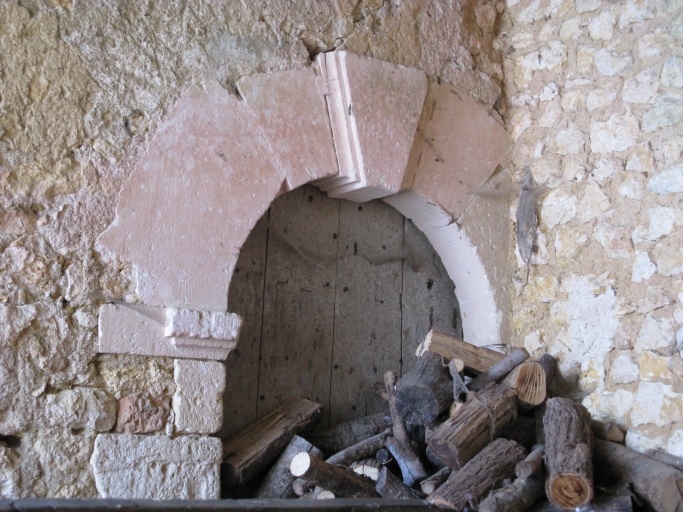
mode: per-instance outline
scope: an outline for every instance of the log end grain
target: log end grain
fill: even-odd
[[[546,481],[546,495],[551,496],[554,504],[563,509],[573,509],[585,505],[590,502],[593,496],[593,489],[592,482],[582,474],[563,473],[561,474],[553,475]]]
[[[505,383],[515,390],[517,397],[519,407],[528,409],[535,407],[543,403],[547,396],[546,374],[540,362],[536,361],[525,361],[515,368],[505,379]]]
[[[311,458],[309,454],[305,452],[303,452],[296,455],[292,460],[290,467],[291,472],[293,476],[298,478],[304,475],[308,471],[311,466]]]

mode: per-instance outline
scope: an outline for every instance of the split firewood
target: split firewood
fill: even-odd
[[[449,417],[451,417],[457,413],[463,406],[466,403],[459,400],[455,400],[451,405],[449,409]]]
[[[436,429],[430,438],[428,443],[430,451],[450,468],[455,470],[459,469],[475,456],[481,449],[495,439],[500,436],[507,423],[516,417],[517,413],[516,397],[513,390],[506,386],[501,386],[491,383],[479,394],[472,393],[472,398],[453,416]]]
[[[339,452],[326,460],[327,463],[342,466],[347,466],[356,461],[375,455],[384,445],[386,439],[391,433],[391,429],[387,429],[382,433],[364,440]]]
[[[438,471],[428,478],[420,482],[420,486],[423,493],[427,495],[431,494],[446,481],[452,472],[451,468],[443,467]]]
[[[331,491],[327,490],[322,490],[317,494],[316,499],[320,500],[335,499],[336,495]]]
[[[671,512],[683,510],[683,501],[680,496],[683,488],[683,473],[666,464],[634,451],[620,444],[612,442],[596,439],[594,445],[594,461],[597,473],[604,477],[613,477],[629,484],[638,496],[644,499],[656,512]]]
[[[402,419],[397,410],[396,403],[396,389],[395,389],[397,378],[394,372],[390,371],[385,373],[384,378],[386,388],[389,399],[390,410],[393,423],[393,437],[388,437],[385,442],[385,445],[389,450],[398,463],[402,473],[404,483],[410,487],[428,476],[418,456],[410,442],[405,424]]]
[[[462,360],[467,371],[476,374],[483,372],[502,360],[505,356],[498,352],[485,348],[476,346],[435,330],[430,330],[424,340],[418,347],[416,354],[419,358],[427,351],[435,352],[443,356],[447,361],[456,358]]]
[[[434,352],[426,351],[416,363],[411,370],[404,375],[397,384],[395,401],[397,410],[405,422],[416,425],[424,425],[432,422],[444,411],[448,408],[453,401],[453,383],[449,375],[449,371],[442,363],[442,357]]]
[[[649,449],[644,452],[647,456],[677,469],[680,471],[683,471],[683,458],[655,449]]]
[[[428,446],[425,452],[425,457],[429,463],[436,468],[442,469],[448,466],[442,461],[433,453]]]
[[[593,496],[593,475],[592,456],[593,436],[590,426],[590,415],[584,407],[566,398],[553,398],[547,401],[544,419],[546,468],[547,472],[546,487],[546,494],[549,500],[560,508],[569,509],[579,507],[589,503]]]
[[[509,422],[501,434],[501,437],[518,442],[521,445],[527,450],[531,450],[534,445],[540,444],[536,442],[536,434],[537,420],[535,416],[520,415]],[[539,421],[542,423],[542,416]]]
[[[542,445],[536,445],[525,459],[516,465],[515,472],[518,479],[528,478],[541,472],[544,468],[544,463],[545,447]]]
[[[376,483],[376,490],[382,497],[392,499],[416,499],[417,497],[409,487],[401,481],[401,479],[389,471],[386,467],[382,467]]]
[[[340,424],[332,428],[317,430],[305,437],[314,445],[319,448],[326,454],[335,454],[370,437],[377,435],[392,426],[392,417],[385,413],[376,415],[358,418],[345,423]]]
[[[373,458],[369,458],[353,462],[349,467],[349,468],[357,474],[368,478],[374,481],[376,481],[379,475],[382,465],[377,459]]]
[[[446,481],[426,499],[436,505],[461,510],[467,506],[472,501],[477,502],[491,490],[495,488],[505,479],[513,478],[515,465],[526,457],[526,451],[516,442],[499,438],[488,445],[458,471],[454,471]]]
[[[292,489],[297,496],[303,496],[310,491],[316,486],[312,483],[300,478],[296,478],[291,485]],[[291,462],[289,467],[291,468]],[[291,469],[290,470],[289,470],[291,475]]]
[[[273,463],[290,441],[294,435],[303,433],[315,426],[322,416],[322,405],[300,398],[294,397],[287,400],[281,405],[253,424],[247,427],[226,441],[223,446],[223,478],[229,489],[241,486]]]
[[[519,407],[525,409],[533,408],[545,402],[546,398],[546,375],[539,361],[525,361],[512,370],[503,381],[515,391]]]
[[[612,423],[606,423],[596,420],[591,420],[591,428],[595,437],[608,441],[611,441],[619,443],[623,443],[625,439],[625,433],[616,425]]]
[[[307,452],[319,458],[323,456],[323,453],[304,439],[295,435],[282,453],[268,472],[261,485],[255,494],[254,498],[265,499],[295,498],[297,495],[291,486],[295,478],[291,475],[290,466],[292,460],[298,453]]]
[[[498,381],[504,377],[517,366],[526,360],[529,356],[528,352],[524,349],[517,349],[509,355],[505,357],[497,363],[489,368],[469,383],[468,388],[471,391],[480,391],[489,383]]]
[[[540,357],[539,362],[545,374],[546,388],[547,399],[556,396],[557,389],[556,391],[557,382],[556,382],[557,364],[555,358],[549,354],[545,354]]]
[[[327,490],[334,492],[336,496],[347,498],[364,498],[378,497],[373,482],[357,475],[352,471],[329,464],[305,452],[303,452],[294,457],[289,468],[293,476],[315,484]]]
[[[394,460],[393,457],[389,451],[385,448],[383,448],[378,451],[376,455],[376,459],[380,464],[385,465],[389,464],[390,463]]]
[[[543,480],[535,478],[518,478],[509,485],[495,491],[480,503],[477,510],[479,512],[523,512],[526,510],[545,495]]]

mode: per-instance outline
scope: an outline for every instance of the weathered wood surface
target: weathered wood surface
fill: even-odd
[[[487,370],[504,359],[505,355],[495,351],[482,347],[475,346],[460,339],[442,332],[432,329],[427,334],[417,350],[417,355],[420,356],[426,351],[430,351],[438,353],[448,360],[455,358],[462,359],[466,368],[471,372],[479,374]]]
[[[433,454],[452,469],[456,470],[461,468],[483,448],[494,439],[500,436],[508,422],[516,417],[517,413],[516,397],[513,390],[506,386],[500,386],[492,383],[471,399],[451,417],[436,429],[430,437],[428,442],[429,448]]]
[[[492,382],[496,382],[504,377],[517,366],[526,360],[529,356],[525,349],[517,349],[493,366],[484,371],[467,385],[470,391],[477,391],[481,390],[487,385]]]
[[[517,463],[524,459],[527,452],[516,442],[499,438],[487,446],[482,450],[459,471],[454,471],[444,484],[428,497],[428,501],[439,506],[460,510],[467,506],[471,500],[476,503],[491,490],[496,487],[505,479],[514,477],[514,469]]]
[[[590,415],[584,407],[566,398],[552,398],[546,402],[546,411],[543,419],[545,435],[545,460],[547,473],[546,486],[546,494],[551,502],[562,508],[569,509],[578,507],[589,503],[593,496],[593,471],[592,456],[593,436],[590,426]]]
[[[373,482],[357,475],[352,471],[329,464],[303,451],[294,458],[289,466],[293,476],[315,484],[323,488],[334,492],[336,496],[351,498],[369,498],[378,496]]]
[[[444,467],[439,470],[428,478],[420,482],[420,486],[423,493],[427,495],[431,494],[447,480],[450,475],[452,471],[449,467]]]
[[[519,415],[517,417],[509,422],[501,434],[501,437],[516,441],[526,449],[531,450],[534,445],[541,444],[536,441],[536,428],[538,422],[542,423],[542,415],[540,420],[537,420],[535,416]]]
[[[406,422],[415,425],[423,425],[432,423],[438,416],[450,406],[454,399],[453,394],[453,382],[450,377],[448,368],[443,363],[442,356],[436,353],[427,351],[415,364],[411,370],[405,373],[398,383],[396,390],[396,407],[398,412]]]
[[[542,445],[536,445],[524,460],[517,464],[515,471],[517,478],[521,479],[530,477],[541,472],[544,468],[544,463],[545,447]]]
[[[382,413],[372,416],[366,416],[354,419],[347,422],[338,424],[331,428],[320,428],[315,430],[306,436],[307,439],[330,456],[362,441],[378,434],[391,427],[393,423],[389,413]]]
[[[343,466],[348,466],[353,462],[373,456],[383,447],[386,439],[391,433],[391,429],[387,429],[383,433],[373,436],[347,448],[326,459],[326,463]]]
[[[513,369],[505,378],[503,382],[512,388],[517,396],[518,404],[520,408],[529,409],[533,408],[544,403],[547,397],[546,375],[540,362],[538,361],[525,361]]]
[[[267,468],[281,453],[295,434],[303,433],[314,426],[322,418],[322,405],[303,399],[294,397],[288,400],[253,424],[247,427],[226,441],[223,446],[223,464],[221,470],[223,479],[229,488],[234,488],[244,484],[257,474]]]
[[[616,425],[612,423],[606,423],[596,420],[591,420],[591,428],[595,436],[600,439],[619,443],[623,443],[625,439],[625,433]]]
[[[545,495],[543,479],[534,478],[518,478],[509,485],[495,491],[480,503],[478,508],[478,512],[523,512],[526,510]]]
[[[398,499],[412,499],[417,498],[415,494],[408,486],[404,484],[402,480],[391,472],[386,467],[382,467],[376,482],[376,490],[383,498]]]
[[[683,471],[683,458],[659,450],[653,449],[649,449],[644,452],[647,456],[677,469],[680,471]]]
[[[362,459],[351,464],[349,467],[355,473],[359,475],[364,476],[374,481],[376,481],[379,476],[379,472],[383,466],[377,459],[373,458]]]

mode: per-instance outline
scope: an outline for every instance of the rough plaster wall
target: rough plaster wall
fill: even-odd
[[[175,100],[190,86],[209,76],[227,88],[242,75],[308,66],[309,53],[336,47],[421,69],[467,90],[491,111],[500,94],[503,60],[492,34],[503,4],[457,1],[319,1],[145,2],[29,1],[0,3],[0,326],[0,497],[58,496],[81,497],[97,495],[89,462],[95,434],[113,428],[117,399],[143,391],[170,396],[174,391],[172,359],[96,355],[97,294],[122,298],[136,290],[129,269],[104,265],[92,247],[95,239],[113,219],[115,201],[122,184]]]
[[[509,159],[512,181],[520,183],[525,165],[531,168],[538,184],[546,184],[549,190],[541,205],[539,244],[529,285],[521,288],[526,272],[520,264],[513,291],[515,342],[537,355],[547,351],[556,356],[567,379],[575,381],[584,403],[595,416],[628,427],[627,444],[639,450],[655,447],[683,456],[683,365],[680,352],[683,347],[683,228],[683,179],[681,123],[683,116],[683,7],[681,0],[646,0],[614,2],[595,0],[508,0],[508,8],[501,21],[501,36],[507,53],[505,91],[510,110],[507,121],[515,142]],[[514,222],[516,204],[509,213]],[[510,259],[517,260],[511,247]]]

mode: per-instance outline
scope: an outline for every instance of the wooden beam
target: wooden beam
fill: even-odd
[[[420,358],[425,351],[436,352],[448,360],[456,358],[463,360],[466,370],[476,374],[483,372],[492,366],[504,359],[505,355],[483,347],[479,347],[466,342],[438,331],[430,330],[424,340],[418,347],[416,354]]]

